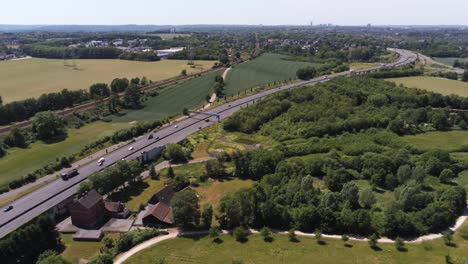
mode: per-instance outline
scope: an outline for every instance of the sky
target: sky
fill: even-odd
[[[468,0],[354,0],[236,0],[230,1],[208,0],[65,0],[0,0],[0,7],[2,11],[0,17],[0,24],[37,24],[112,25],[132,24],[149,25],[217,24],[284,25],[303,25],[312,23],[317,24],[331,23],[338,25],[365,25],[369,23],[375,25],[468,25]]]

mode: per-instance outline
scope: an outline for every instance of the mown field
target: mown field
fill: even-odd
[[[237,65],[227,74],[225,92],[227,96],[237,95],[238,93],[260,85],[270,83],[276,81],[284,81],[290,78],[296,78],[296,71],[300,68],[310,65],[313,66],[314,64],[305,62],[291,61],[284,60],[285,56],[274,54],[265,54],[257,58],[240,65]]]
[[[455,94],[467,97],[468,95],[468,83],[459,81],[451,80],[443,78],[432,77],[424,76],[419,76],[417,77],[412,77],[396,78],[386,79],[388,80],[411,88],[415,88],[422,89],[438,93],[445,95]]]
[[[422,150],[437,149],[441,149],[453,152],[459,149],[463,146],[468,146],[468,131],[460,131],[457,130],[453,131],[437,131],[431,132],[415,135],[404,136],[403,139],[412,145]]]
[[[59,142],[47,144],[41,141],[36,142],[32,144],[26,149],[14,148],[8,150],[8,154],[0,159],[0,186],[23,176],[52,162],[57,158],[70,155],[78,152],[90,143],[102,137],[109,135],[118,130],[129,126],[128,124],[120,123],[111,124],[113,123],[96,122],[77,129],[72,129],[68,130],[68,137],[64,140]]]
[[[436,58],[432,58],[436,61],[444,64],[449,66],[453,66],[455,60],[459,60],[461,62],[468,62],[468,58],[452,58],[454,57],[448,58],[444,58],[434,57]]]
[[[322,239],[325,243],[321,245],[313,238],[298,237],[300,242],[295,243],[289,241],[286,235],[274,235],[273,243],[265,242],[260,235],[250,235],[246,243],[239,243],[231,236],[222,234],[220,243],[214,243],[209,237],[179,238],[165,241],[138,253],[124,263],[129,264],[150,264],[164,257],[169,264],[187,263],[228,264],[235,260],[239,260],[246,264],[258,264],[262,263],[279,264],[292,263],[296,264],[309,263],[422,263],[445,263],[445,257],[448,253],[456,263],[464,263],[468,258],[468,226],[466,222],[461,231],[457,231],[454,236],[455,247],[447,247],[441,239],[416,244],[406,245],[407,251],[396,251],[394,244],[378,244],[381,250],[374,250],[370,248],[367,242],[350,241],[347,248],[341,240],[333,239]]]
[[[34,58],[30,59],[11,61],[4,61],[0,62],[0,95],[2,96],[4,103],[33,97],[37,97],[44,93],[60,91],[65,88],[72,90],[81,89],[87,89],[91,84],[100,82],[109,83],[115,78],[120,77],[125,77],[129,78],[146,76],[150,80],[156,81],[171,78],[179,75],[182,69],[186,69],[188,73],[193,73],[210,69],[215,61],[196,61],[196,68],[190,68],[185,60],[164,60],[157,62],[142,62],[113,59],[80,59],[74,60],[76,68],[73,65],[73,60],[45,59]]]

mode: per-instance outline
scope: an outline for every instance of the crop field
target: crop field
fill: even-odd
[[[238,242],[231,235],[220,235],[220,243],[215,243],[208,237],[179,238],[168,240],[142,251],[131,257],[125,264],[148,264],[164,258],[170,264],[187,263],[195,263],[220,264],[231,263],[235,260],[253,264],[262,263],[280,264],[289,263],[301,264],[306,263],[419,263],[445,263],[445,257],[448,253],[456,263],[466,263],[468,248],[468,226],[466,222],[461,230],[454,234],[455,247],[447,247],[441,239],[415,244],[405,244],[406,251],[398,251],[393,244],[378,244],[380,250],[374,250],[370,248],[367,242],[349,241],[346,247],[341,240],[333,239],[321,239],[325,242],[320,244],[313,238],[298,237],[298,242],[290,242],[286,235],[273,235],[273,242],[265,242],[260,235],[249,235],[247,242],[242,243]]]
[[[386,80],[394,82],[398,84],[402,84],[410,88],[415,88],[422,89],[446,95],[454,94],[462,96],[468,97],[468,83],[459,81],[442,78],[423,76],[419,76],[417,77],[391,78]]]
[[[453,66],[455,60],[459,60],[461,62],[468,62],[468,58],[452,58],[454,57],[449,58],[445,58],[435,57],[437,58],[432,58],[436,61],[444,64],[449,66]]]
[[[139,110],[125,111],[118,116],[113,117],[113,122],[118,122],[151,121],[164,118],[178,114],[182,114],[183,108],[194,109],[202,105],[205,101],[206,96],[213,94],[215,83],[214,79],[218,72],[215,72],[195,78],[179,84],[165,88],[159,91],[159,95],[154,97],[148,97],[148,100],[144,102],[143,108]]]
[[[77,129],[69,129],[67,138],[61,142],[47,144],[41,141],[37,141],[25,149],[19,148],[13,148],[8,150],[9,154],[0,159],[0,186],[23,176],[52,162],[57,158],[77,153],[90,143],[102,137],[109,135],[118,130],[129,126],[128,124],[118,123],[116,124],[100,122],[96,122]]]
[[[267,84],[276,81],[284,81],[290,78],[295,79],[297,70],[306,66],[313,66],[317,64],[303,62],[283,60],[286,56],[275,54],[265,54],[257,58],[240,65],[235,66],[227,75],[226,82],[225,92],[227,96],[237,95],[238,93],[260,85]]]
[[[100,82],[109,83],[115,78],[125,77],[129,78],[146,76],[150,80],[157,81],[173,77],[178,76],[183,69],[186,69],[188,73],[194,73],[210,69],[215,61],[196,61],[196,68],[190,68],[185,60],[164,60],[156,62],[143,62],[112,59],[80,59],[74,60],[46,59],[33,58],[29,59],[10,61],[4,61],[0,62],[0,94],[5,102],[9,102],[33,97],[37,97],[44,93],[60,91],[65,88],[72,90],[81,89],[88,89],[91,84]]]

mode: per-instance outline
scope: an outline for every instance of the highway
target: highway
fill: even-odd
[[[105,161],[103,166],[99,166],[96,161],[79,168],[79,175],[76,176],[66,181],[59,179],[19,199],[12,203],[14,208],[8,212],[0,211],[0,238],[3,237],[34,218],[52,208],[64,200],[74,195],[78,189],[79,183],[87,179],[88,176],[107,167],[111,166],[121,159],[136,159],[142,151],[148,151],[157,147],[161,147],[171,143],[175,143],[179,142],[190,135],[217,122],[217,118],[209,114],[215,114],[219,115],[220,119],[225,119],[242,108],[247,107],[262,98],[269,95],[280,91],[289,90],[294,88],[328,81],[329,79],[356,74],[364,74],[385,67],[396,67],[412,63],[417,60],[417,55],[411,51],[392,49],[391,50],[400,54],[400,58],[395,62],[360,71],[353,72],[349,71],[303,81],[268,90],[224,104],[220,106],[204,111],[204,114],[194,114],[190,117],[163,128],[153,133],[154,139],[147,139],[149,134],[137,138],[135,142],[114,151],[105,156]],[[133,146],[133,150],[129,151],[129,146]]]

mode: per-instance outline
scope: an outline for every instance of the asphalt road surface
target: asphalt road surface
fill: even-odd
[[[164,146],[169,143],[175,143],[179,142],[190,135],[217,122],[217,118],[211,115],[215,114],[219,115],[220,119],[225,119],[242,108],[250,106],[265,96],[281,91],[312,84],[325,82],[333,78],[355,74],[362,74],[379,69],[383,67],[396,67],[408,64],[413,62],[417,59],[417,55],[411,51],[391,49],[400,54],[400,58],[395,62],[360,71],[352,72],[343,72],[296,83],[265,91],[243,98],[234,101],[203,112],[204,113],[194,114],[189,118],[180,121],[153,133],[154,139],[147,139],[149,134],[137,138],[135,142],[125,146],[106,155],[104,164],[100,167],[96,161],[79,168],[79,175],[76,176],[66,181],[59,179],[19,199],[12,203],[13,209],[7,212],[0,211],[0,238],[6,235],[41,214],[47,211],[57,205],[64,200],[74,195],[78,189],[79,183],[87,179],[89,175],[112,165],[122,159],[136,159],[142,151],[148,151],[157,147]],[[133,150],[129,151],[129,146],[133,146]]]

